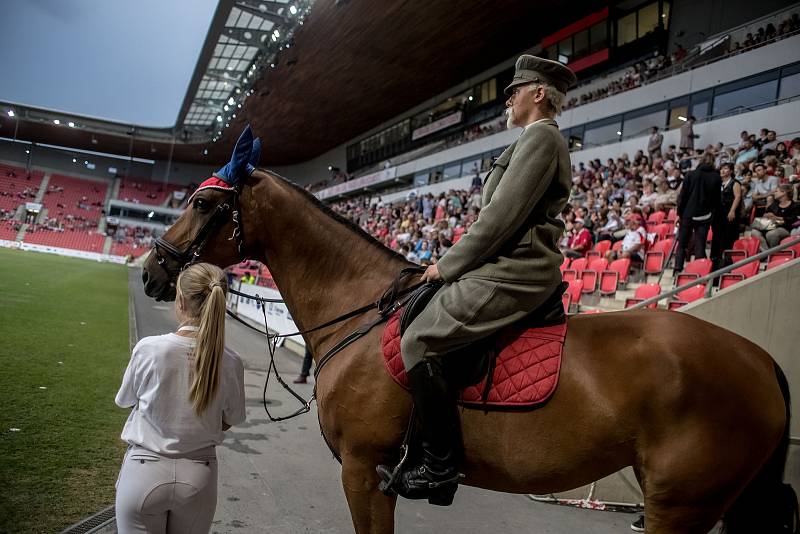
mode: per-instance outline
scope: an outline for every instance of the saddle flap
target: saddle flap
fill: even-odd
[[[402,336],[407,328],[411,323],[424,309],[436,293],[444,284],[440,282],[428,282],[417,289],[412,295],[402,311],[400,319],[400,335]]]

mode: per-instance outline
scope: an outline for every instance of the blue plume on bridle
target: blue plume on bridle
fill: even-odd
[[[237,141],[232,154],[231,159],[227,164],[214,173],[214,175],[230,185],[236,185],[240,178],[248,176],[254,171],[259,161],[261,149],[261,142],[259,137],[254,139],[250,125],[247,125]]]

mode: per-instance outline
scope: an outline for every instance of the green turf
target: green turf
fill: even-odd
[[[123,452],[119,436],[128,412],[115,406],[114,397],[129,357],[127,268],[119,265],[0,248],[0,532],[55,532],[113,503],[115,482]]]

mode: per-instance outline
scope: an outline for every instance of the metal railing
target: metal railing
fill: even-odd
[[[705,284],[746,264],[766,258],[775,253],[800,244],[800,236],[790,241],[771,248],[765,251],[744,259],[694,280],[688,283],[642,301],[626,309],[631,310],[645,308],[664,299],[668,299],[685,290],[701,284]],[[710,297],[713,289],[713,284],[707,284],[705,289],[704,298]],[[796,256],[793,261],[798,259]]]

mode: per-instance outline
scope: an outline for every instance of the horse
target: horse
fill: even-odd
[[[569,317],[559,384],[548,402],[536,410],[524,412],[461,410],[463,484],[502,492],[548,494],[577,488],[631,465],[644,495],[647,533],[707,533],[722,516],[729,532],[768,532],[769,519],[791,512],[787,499],[772,498],[780,493],[789,437],[789,391],[785,377],[768,353],[744,338],[692,316],[672,311],[641,310]],[[267,170],[256,169],[233,190],[199,189],[183,213],[155,245],[144,265],[142,276],[146,294],[159,300],[173,300],[176,276],[186,262],[203,260],[225,268],[249,257],[266,264],[297,326],[305,331],[378,299],[410,263],[297,185]],[[392,534],[396,498],[380,492],[376,465],[395,463],[411,416],[411,396],[391,379],[384,367],[380,346],[381,328],[377,327],[330,359],[317,378],[316,397],[320,427],[327,442],[341,461],[341,478],[356,534]],[[375,310],[304,336],[316,361],[348,334],[379,315]]]

